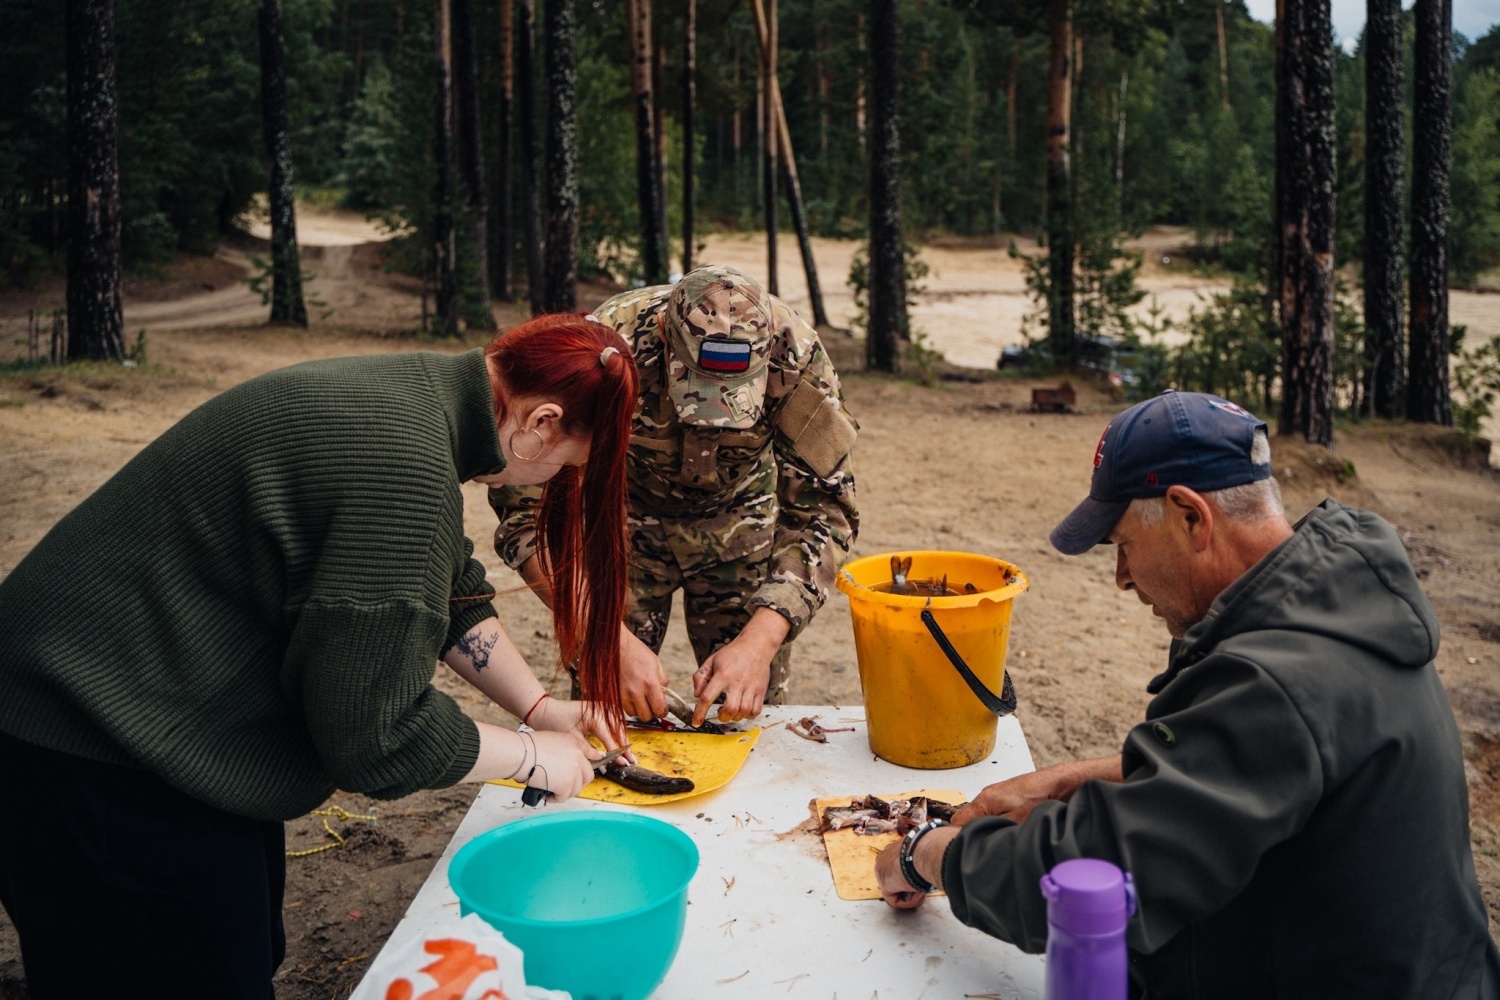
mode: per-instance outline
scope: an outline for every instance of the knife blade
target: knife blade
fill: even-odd
[[[623,754],[630,749],[630,743],[625,743],[619,747],[605,750],[602,757],[591,761],[592,767],[596,774],[603,774],[608,766],[613,763]],[[533,807],[539,806],[547,795],[551,794],[550,790],[528,785],[523,788],[522,801],[523,805]]]
[[[602,774],[607,766],[630,749],[630,744],[626,743],[617,748],[605,750],[603,756],[591,762],[594,772]]]

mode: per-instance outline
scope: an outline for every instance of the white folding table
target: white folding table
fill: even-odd
[[[576,799],[544,809],[638,809],[687,831],[699,848],[702,862],[690,886],[687,926],[681,948],[654,1000],[738,1000],[769,997],[910,1000],[917,998],[1042,998],[1044,989],[1044,961],[957,922],[943,897],[932,897],[918,911],[895,911],[879,900],[845,901],[837,897],[821,837],[803,827],[813,798],[928,788],[954,788],[973,796],[985,785],[1035,769],[1019,724],[1013,716],[1000,720],[996,747],[984,761],[962,768],[938,771],[904,768],[876,758],[869,749],[862,706],[769,706],[757,722],[764,730],[740,772],[727,786],[707,794],[657,806],[630,807]],[[458,913],[458,902],[446,878],[452,855],[477,834],[533,813],[521,806],[519,789],[489,784],[483,788],[385,947],[392,947]],[[785,722],[815,715],[824,726],[852,726],[855,731],[830,733],[826,744],[809,742],[788,731]]]

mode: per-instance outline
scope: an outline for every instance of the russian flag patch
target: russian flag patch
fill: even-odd
[[[701,342],[699,358],[699,367],[706,371],[733,374],[747,371],[751,363],[751,344],[745,341],[718,339],[708,339]]]

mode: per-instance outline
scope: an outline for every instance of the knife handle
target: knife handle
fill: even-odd
[[[551,792],[546,789],[528,785],[524,787],[521,799],[524,806],[535,807],[539,807]]]

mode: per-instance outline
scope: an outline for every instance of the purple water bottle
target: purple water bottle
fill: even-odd
[[[1128,962],[1125,938],[1126,926],[1137,905],[1131,876],[1108,861],[1084,858],[1061,862],[1040,880],[1041,890],[1048,902],[1049,933],[1046,954],[1046,1000],[1125,1000],[1128,984]]]

